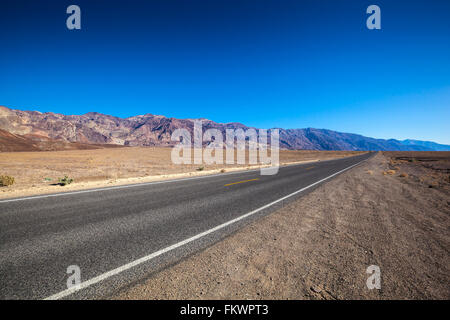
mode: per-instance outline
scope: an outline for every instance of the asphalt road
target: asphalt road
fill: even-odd
[[[0,200],[0,299],[38,299],[51,298],[82,299],[103,298],[130,284],[137,282],[195,252],[216,242],[257,218],[271,212],[311,190],[328,178],[368,158],[371,153],[348,158],[281,167],[277,175],[261,176],[259,170],[228,173],[218,175],[89,191],[10,200]],[[67,283],[68,276],[67,268],[73,265],[80,266],[82,286],[68,290]]]

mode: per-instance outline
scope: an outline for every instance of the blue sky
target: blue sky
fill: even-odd
[[[149,113],[179,118],[205,117],[218,122],[241,122],[249,126],[295,128],[314,127],[361,134],[377,138],[418,139],[450,144],[449,118],[450,114],[450,1],[366,1],[362,0],[308,1],[221,0],[99,1],[19,1],[0,2],[0,105],[21,109],[57,112],[67,114],[81,114],[92,111],[123,117]],[[82,29],[74,31],[66,28],[66,7],[71,4],[80,5],[82,14]],[[367,30],[365,9],[373,3],[381,7],[381,30]]]

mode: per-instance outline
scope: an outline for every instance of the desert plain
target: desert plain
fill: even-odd
[[[172,148],[164,147],[111,147],[102,149],[24,152],[0,152],[0,176],[5,175],[14,177],[15,182],[12,186],[0,187],[0,198],[8,198],[94,188],[154,181],[217,173],[236,170],[243,170],[261,167],[261,165],[248,165],[248,152],[246,156],[246,164],[241,165],[235,164],[185,164],[179,165],[172,162],[171,156]],[[320,161],[350,156],[364,153],[357,151],[300,151],[280,150],[280,165],[296,163]],[[58,185],[58,181],[65,176],[75,180],[70,185],[62,186]]]
[[[219,242],[162,270],[151,273],[141,283],[134,283],[104,298],[115,299],[445,299],[450,299],[450,208],[450,152],[386,152],[379,152],[367,161],[327,182],[270,214],[246,226]],[[28,152],[0,152],[0,175],[14,176],[15,184],[0,188],[0,199],[161,180],[256,168],[260,165],[208,165],[204,164],[176,165],[171,162],[171,148],[155,147],[117,147],[100,149]],[[287,164],[321,161],[360,154],[362,152],[336,151],[280,151],[280,164]],[[369,290],[366,285],[366,267],[377,264],[381,270],[381,290]],[[59,186],[58,179],[66,175],[75,180],[71,185]]]

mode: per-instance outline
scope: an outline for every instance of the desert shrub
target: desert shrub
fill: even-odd
[[[0,176],[0,187],[5,186],[9,186],[13,184],[14,184],[15,180],[14,177],[4,175],[6,176]]]
[[[405,173],[401,173],[400,172],[399,177],[405,177],[405,178],[409,176]]]
[[[59,180],[58,184],[62,186],[64,186],[68,184],[71,184],[73,181],[73,179],[68,177],[68,176],[63,177],[65,178],[59,178]]]
[[[198,168],[197,167],[197,171],[203,171],[204,169],[204,167],[202,166]]]
[[[220,171],[221,173],[225,173],[227,171],[225,169],[221,169]]]

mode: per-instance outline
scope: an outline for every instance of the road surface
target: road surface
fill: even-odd
[[[227,173],[217,175],[160,182],[16,199],[0,200],[0,299],[88,299],[105,297],[125,286],[143,280],[150,275],[214,243],[252,221],[277,209],[307,192],[327,180],[369,158],[371,153],[347,158],[281,167],[277,175],[263,177],[258,170]],[[80,286],[67,288],[67,278],[73,279],[72,269],[67,273],[69,265],[79,267],[81,279]]]

